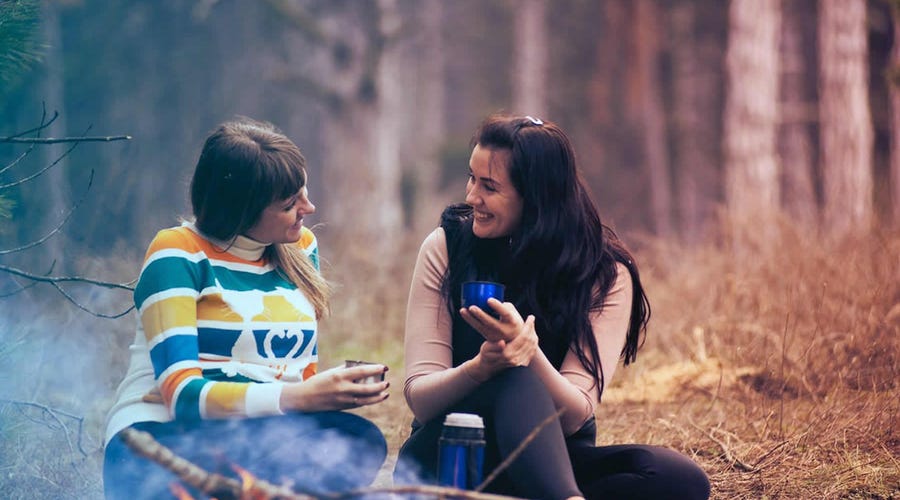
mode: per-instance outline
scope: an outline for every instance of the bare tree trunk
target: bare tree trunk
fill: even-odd
[[[890,104],[890,175],[891,213],[892,226],[900,229],[900,4],[891,1],[891,8],[894,39],[890,57],[889,68],[887,74]]]
[[[807,227],[813,227],[817,224],[818,212],[814,183],[815,147],[813,141],[812,122],[816,120],[814,83],[815,7],[815,0],[793,0],[782,3],[783,22],[781,32],[781,113],[778,144],[781,161],[782,187],[781,204],[787,214],[795,221]]]
[[[547,51],[548,43],[546,22],[546,0],[522,0],[514,5],[514,59],[512,81],[513,94],[512,98],[513,112],[541,116],[547,113],[546,90],[547,68]]]
[[[696,241],[710,236],[716,207],[720,196],[721,175],[718,167],[719,161],[721,86],[721,70],[722,46],[716,36],[700,27],[697,0],[683,0],[672,4],[669,17],[669,30],[673,77],[673,124],[675,179],[680,236],[686,241]]]
[[[446,122],[445,50],[443,27],[445,21],[444,16],[443,0],[425,0],[421,5],[420,13],[421,29],[419,41],[421,48],[419,57],[415,65],[419,70],[418,86],[420,90],[418,112],[415,134],[419,139],[411,142],[418,146],[414,165],[415,169],[413,179],[416,183],[413,212],[413,227],[425,229],[433,227],[438,220],[441,208],[448,203],[437,202],[436,198],[441,198],[440,188],[441,170],[441,147],[447,137]]]
[[[726,200],[729,215],[734,225],[734,243],[740,248],[750,236],[768,240],[779,198],[778,179],[776,156],[776,131],[777,119],[779,2],[775,0],[732,0],[729,13],[729,34],[726,60],[727,92],[725,107],[724,139]]]
[[[868,102],[866,8],[865,0],[820,0],[819,7],[820,124],[824,204],[824,221],[828,232],[838,237],[869,228],[873,218],[873,128]]]
[[[673,232],[671,215],[672,211],[671,176],[669,170],[666,122],[659,85],[660,77],[658,68],[660,51],[658,35],[659,27],[657,7],[653,0],[637,0],[635,5],[634,32],[638,95],[639,119],[643,133],[641,137],[644,163],[649,176],[652,214],[653,223],[656,234],[663,237],[671,236]]]

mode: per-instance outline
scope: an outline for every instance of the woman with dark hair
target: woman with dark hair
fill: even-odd
[[[564,132],[555,124],[530,117],[491,116],[474,135],[465,203],[446,208],[439,226],[423,241],[414,272],[407,310],[405,346],[406,379],[404,393],[415,418],[411,435],[401,449],[394,481],[434,480],[438,442],[445,414],[456,412],[480,414],[486,426],[485,475],[516,449],[525,437],[548,418],[560,412],[486,490],[530,498],[706,499],[710,492],[706,474],[687,457],[665,448],[645,445],[595,446],[596,428],[594,410],[621,357],[626,365],[634,361],[651,313],[635,260],[610,228],[603,224],[576,167],[574,152]],[[463,282],[475,280],[497,281],[505,285],[505,302],[489,299],[490,312],[475,306],[461,308],[460,291]]]
[[[104,469],[106,498],[160,498],[169,496],[168,487],[176,479],[161,467],[132,453],[116,435],[128,427],[148,432],[175,453],[212,472],[237,477],[233,465],[248,469],[254,476],[312,493],[342,491],[371,483],[386,457],[386,440],[374,424],[358,415],[336,411],[379,403],[388,397],[386,382],[353,382],[371,377],[382,378],[387,367],[377,364],[318,372],[317,321],[329,311],[330,284],[319,274],[317,240],[302,219],[316,210],[308,196],[305,160],[299,149],[271,124],[242,118],[222,124],[207,138],[194,172],[190,190],[194,221],[160,231],[149,245],[134,295],[139,322],[127,372],[108,417]]]

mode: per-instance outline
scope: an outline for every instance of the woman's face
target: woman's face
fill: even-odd
[[[469,179],[467,184],[465,201],[474,208],[473,233],[480,238],[497,238],[509,236],[517,229],[521,221],[523,206],[523,199],[512,183],[509,174],[511,151],[504,149],[490,149],[476,145],[471,156],[469,166]]]
[[[245,235],[259,242],[268,244],[277,243],[293,243],[299,240],[301,236],[303,217],[315,212],[315,207],[308,198],[308,189],[304,186],[297,194],[286,199],[275,201],[265,208],[256,224],[247,231]]]

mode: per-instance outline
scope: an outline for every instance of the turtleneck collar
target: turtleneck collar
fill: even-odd
[[[256,261],[262,258],[264,252],[268,244],[262,243],[246,236],[242,235],[236,236],[234,240],[230,242],[221,240],[207,235],[198,229],[193,222],[184,222],[183,225],[212,243],[217,247],[239,258],[250,261]]]

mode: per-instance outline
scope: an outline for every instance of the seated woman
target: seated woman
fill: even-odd
[[[710,488],[706,474],[689,458],[666,448],[644,445],[595,446],[597,425],[594,410],[621,357],[625,364],[633,362],[650,314],[635,260],[601,219],[578,172],[570,142],[559,126],[530,117],[490,116],[474,135],[464,204],[446,208],[440,226],[427,237],[420,248],[409,295],[405,340],[406,383],[403,391],[415,418],[412,434],[400,450],[394,482],[434,481],[438,443],[445,414],[456,412],[475,413],[484,417],[486,441],[484,469],[486,476],[512,452],[533,429],[562,410],[486,490],[528,498],[706,499]],[[476,306],[460,307],[461,284],[473,280],[498,281],[506,286],[505,302],[488,299],[489,312]]]
[[[318,321],[328,310],[330,286],[319,273],[317,241],[302,219],[316,210],[308,196],[305,160],[298,147],[270,124],[243,118],[222,124],[207,138],[194,172],[190,190],[194,221],[160,231],[150,244],[133,297],[140,321],[130,353],[130,364],[108,417],[104,470],[105,495],[109,499],[166,498],[175,477],[157,465],[134,454],[116,435],[126,428],[144,430],[178,454],[209,471],[236,477],[233,466],[244,468],[259,478],[314,493],[341,491],[370,484],[386,458],[386,441],[377,427],[368,420],[340,410],[383,402],[387,397],[387,382],[353,383],[357,380],[384,374],[385,365],[372,365],[318,372]]]

